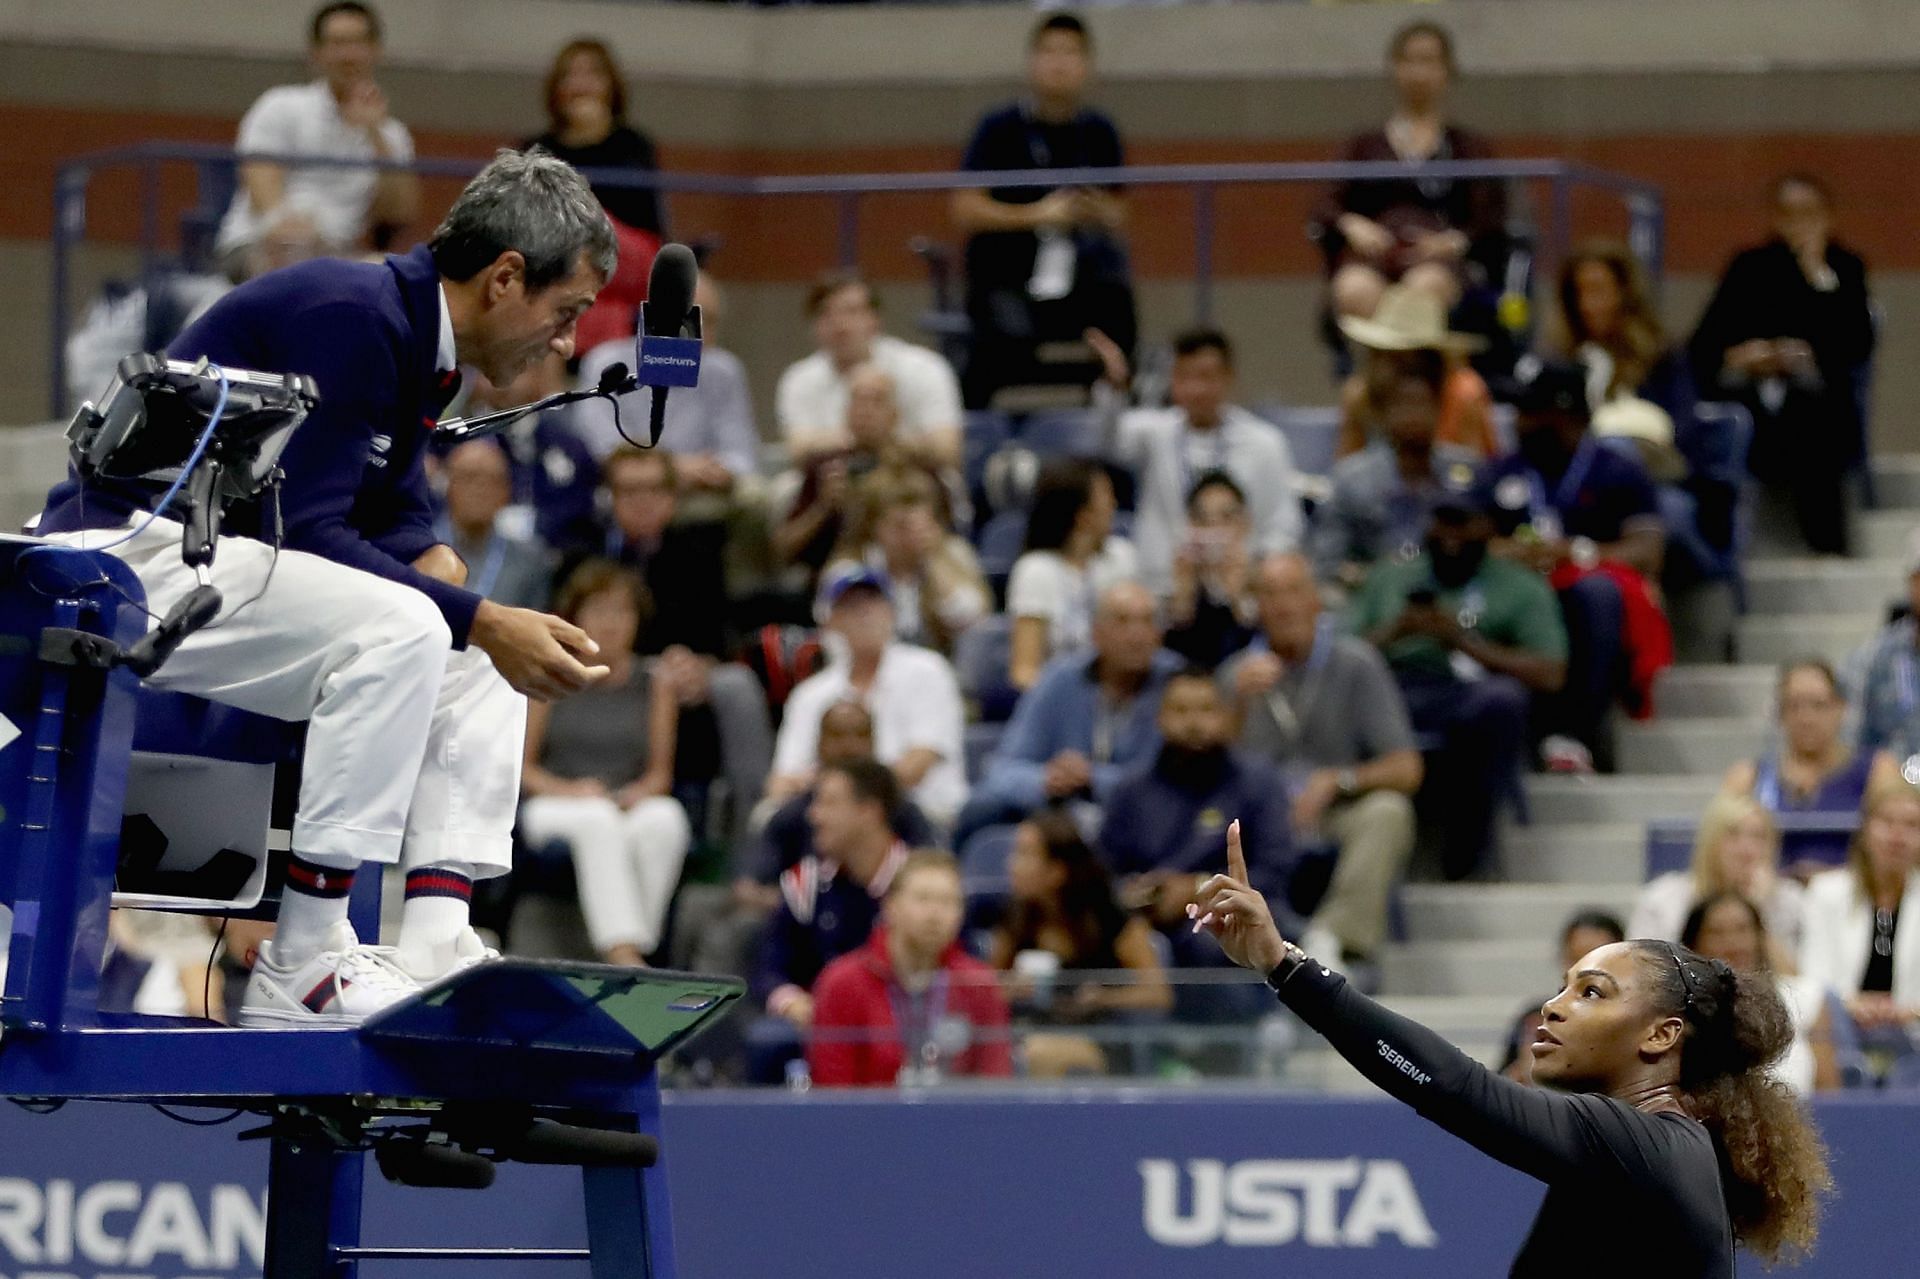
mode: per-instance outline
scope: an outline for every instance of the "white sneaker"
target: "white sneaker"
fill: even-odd
[[[449,941],[433,946],[427,954],[404,948],[395,948],[388,957],[406,975],[423,987],[485,962],[500,958],[500,952],[486,944],[476,931],[469,926]]]
[[[1591,752],[1583,743],[1569,736],[1561,735],[1550,735],[1541,742],[1541,754],[1545,768],[1550,773],[1566,775],[1593,775],[1596,771]]]
[[[394,964],[390,949],[360,944],[350,924],[344,921],[334,926],[322,951],[296,968],[282,968],[274,962],[272,940],[261,945],[238,1017],[238,1025],[251,1028],[356,1026],[374,1014],[418,992],[419,984]]]

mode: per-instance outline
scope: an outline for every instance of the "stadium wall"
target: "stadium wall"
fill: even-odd
[[[783,1275],[789,1279],[1036,1279],[1041,1276],[1190,1274],[1232,1279],[1305,1274],[1321,1279],[1402,1274],[1448,1279],[1504,1273],[1542,1196],[1540,1185],[1495,1164],[1398,1105],[1382,1100],[1324,1100],[1267,1092],[998,1091],[924,1094],[907,1105],[891,1094],[687,1094],[667,1099],[662,1148],[671,1188],[680,1279]],[[0,1275],[10,1279],[259,1279],[266,1143],[235,1141],[246,1120],[221,1128],[184,1128],[143,1107],[80,1102],[48,1116],[0,1106]],[[1838,1189],[1807,1275],[1908,1275],[1920,1250],[1920,1225],[1910,1208],[1911,1152],[1920,1136],[1920,1103],[1854,1097],[1822,1100],[1815,1113],[1831,1151]],[[577,1171],[508,1165],[488,1193],[399,1189],[368,1173],[363,1242],[379,1246],[581,1247],[585,1238]],[[545,1279],[550,1263],[494,1263],[485,1272],[503,1279]],[[1746,1258],[1742,1276],[1763,1273]]]
[[[1611,0],[1603,2],[1464,0],[1427,11],[1457,30],[1465,64],[1456,113],[1514,156],[1564,156],[1658,181],[1668,193],[1670,281],[1665,304],[1676,330],[1689,328],[1721,262],[1761,230],[1760,194],[1772,174],[1799,166],[1825,173],[1838,191],[1842,234],[1867,254],[1889,316],[1880,403],[1920,399],[1920,239],[1909,234],[1920,152],[1911,103],[1920,97],[1920,8],[1890,0],[1843,0],[1811,7],[1792,0]],[[766,10],[543,0],[388,0],[388,95],[425,154],[479,157],[536,127],[540,76],[552,48],[574,31],[605,34],[629,64],[636,121],[656,134],[668,168],[729,173],[814,173],[951,168],[977,111],[1013,92],[1029,10],[1015,7]],[[300,77],[301,7],[289,4],[270,23],[246,0],[0,3],[0,266],[18,294],[0,320],[0,422],[37,418],[46,399],[46,286],[52,174],[61,157],[149,138],[229,142],[238,116],[264,87]],[[1143,162],[1324,159],[1382,110],[1380,44],[1407,11],[1387,6],[1205,6],[1100,11],[1101,92]],[[1276,188],[1228,192],[1219,203],[1216,316],[1241,338],[1248,392],[1311,403],[1329,398],[1325,360],[1313,333],[1317,262],[1300,229],[1317,192]],[[828,199],[748,200],[674,197],[677,229],[724,239],[714,270],[732,286],[725,340],[747,357],[764,408],[780,367],[807,347],[797,301],[806,279],[834,255],[835,210]],[[1149,334],[1163,334],[1188,317],[1192,205],[1174,191],[1138,195],[1134,246]],[[914,195],[866,202],[861,265],[881,280],[898,330],[909,332],[926,290],[907,238],[946,230],[941,199]],[[127,270],[138,224],[136,183],[117,174],[96,185],[80,285]],[[1609,200],[1583,197],[1574,210],[1582,232],[1611,233],[1624,223]],[[1920,421],[1884,412],[1877,425],[1883,447],[1920,448]],[[184,168],[164,182],[169,216],[192,197]],[[429,211],[441,209],[457,184],[429,183]]]

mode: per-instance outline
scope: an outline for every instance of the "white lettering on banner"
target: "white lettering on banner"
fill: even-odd
[[[238,1266],[257,1274],[264,1265],[266,1226],[264,1193],[240,1185],[216,1184],[207,1192],[205,1213],[192,1188],[181,1182],[159,1182],[147,1187],[129,1180],[102,1181],[78,1187],[65,1179],[45,1182],[0,1177],[0,1262],[23,1266],[86,1264],[93,1267],[150,1266],[165,1256],[192,1270],[232,1272]],[[116,1279],[91,1273],[61,1279]]]
[[[1199,1247],[1221,1242],[1238,1247],[1277,1247],[1302,1242],[1311,1247],[1374,1247],[1382,1235],[1394,1235],[1404,1247],[1432,1248],[1438,1242],[1405,1166],[1396,1160],[1248,1160],[1229,1165],[1216,1159],[1186,1160],[1186,1180],[1191,1183],[1191,1199],[1183,1213],[1181,1168],[1174,1160],[1146,1159],[1138,1164],[1143,1184],[1143,1223],[1149,1238],[1167,1247]],[[1351,1191],[1342,1220],[1341,1195]]]

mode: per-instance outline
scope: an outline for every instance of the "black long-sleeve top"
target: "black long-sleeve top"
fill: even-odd
[[[1734,1243],[1713,1139],[1701,1124],[1678,1113],[1645,1113],[1605,1095],[1556,1092],[1518,1084],[1483,1067],[1425,1027],[1392,1013],[1348,986],[1343,977],[1309,960],[1278,983],[1280,999],[1371,1081],[1428,1119],[1492,1157],[1547,1184],[1549,1191],[1510,1273],[1512,1277],[1730,1279],[1734,1274]]]

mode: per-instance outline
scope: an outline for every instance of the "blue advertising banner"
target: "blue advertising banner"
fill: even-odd
[[[1393,1103],[1252,1093],[1019,1092],[920,1096],[694,1094],[669,1100],[664,1131],[682,1279],[758,1276],[977,1279],[1206,1273],[1210,1279],[1261,1276],[1483,1276],[1503,1273],[1541,1196],[1538,1185],[1489,1161]],[[48,1116],[0,1105],[0,1279],[258,1279],[264,1238],[264,1143],[235,1141],[249,1117],[222,1128],[182,1127],[144,1107],[76,1103]],[[1839,1185],[1810,1274],[1908,1274],[1920,1269],[1920,1215],[1911,1210],[1914,1151],[1920,1148],[1920,1103],[1840,1098],[1817,1107]],[[367,1244],[579,1246],[585,1237],[577,1174],[565,1169],[506,1167],[492,1192],[401,1190],[369,1174],[365,1236]],[[501,1279],[553,1276],[552,1263],[486,1267]]]

